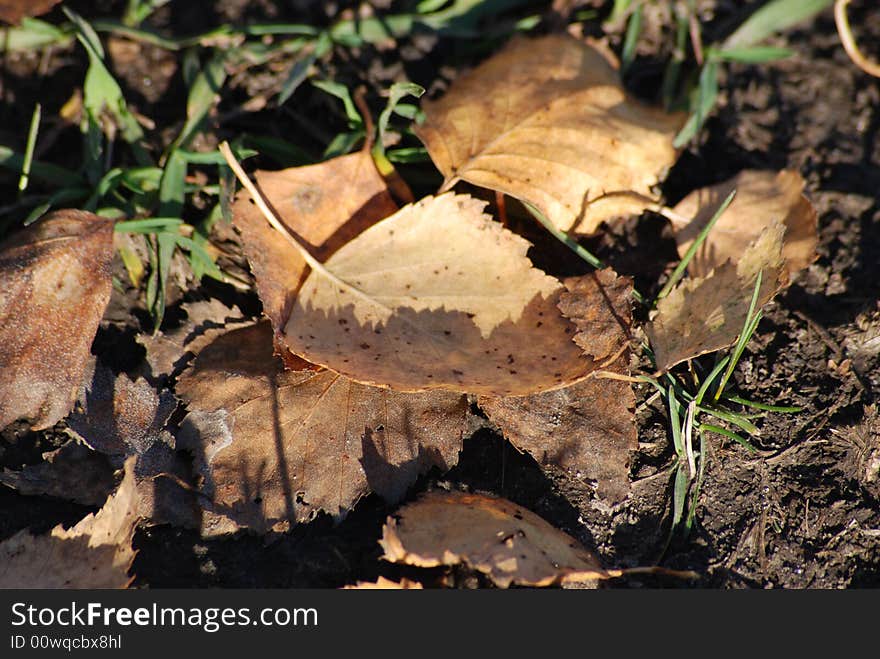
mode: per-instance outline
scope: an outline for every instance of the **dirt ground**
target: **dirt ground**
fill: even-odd
[[[771,414],[759,421],[758,455],[713,435],[694,528],[687,538],[677,535],[669,542],[672,449],[661,404],[647,400],[652,391],[637,389],[640,448],[631,465],[632,493],[624,503],[609,509],[583,481],[543,468],[529,455],[519,453],[485,422],[474,405],[476,433],[466,440],[459,464],[447,473],[432,472],[413,487],[409,499],[438,485],[502,495],[537,513],[596,552],[607,567],[655,565],[697,571],[698,581],[639,576],[613,580],[602,587],[845,588],[880,586],[880,484],[866,476],[865,456],[877,448],[880,423],[865,412],[880,389],[880,84],[854,67],[840,46],[830,10],[774,41],[796,50],[795,58],[769,65],[730,65],[721,78],[722,102],[697,142],[687,148],[661,188],[670,206],[697,187],[723,181],[745,168],[801,171],[819,215],[819,258],[769,307],[734,376],[743,397],[767,403],[803,407],[798,414]],[[136,587],[337,587],[360,580],[406,575],[430,582],[433,571],[394,567],[379,560],[381,525],[392,509],[371,494],[337,525],[326,515],[272,538],[242,533],[222,539],[201,539],[197,533],[167,526],[143,527],[136,534]],[[417,34],[388,49],[365,47],[334,58],[326,74],[348,84],[365,82],[372,110],[382,109],[378,91],[404,76],[437,95],[454,75],[492,51],[496,42],[474,44]],[[344,125],[342,116],[319,110],[327,99],[307,90],[294,96],[295,109],[236,114],[236,104],[281,85],[283,75],[267,69],[233,79],[234,94],[219,109],[229,114],[216,133],[224,138],[260,125],[320,153],[321,135],[334,135]],[[46,63],[24,55],[6,58],[0,115],[0,143],[26,128],[34,99],[44,102],[44,113],[56,112],[86,67],[81,51],[54,54]],[[634,275],[639,290],[656,293],[659,275],[677,258],[671,232],[660,217],[642,217],[591,241],[588,245],[622,273]],[[202,0],[174,3],[156,14],[153,26],[183,35],[224,19],[328,23],[331,3]],[[171,54],[154,47],[141,47],[120,75],[127,99],[159,125],[180,120],[182,85]],[[117,371],[136,372],[144,352],[133,338],[149,322],[133,296],[113,300],[92,350]],[[0,486],[0,540],[25,527],[38,531],[73,522],[94,509],[47,497],[26,497]],[[68,439],[59,429],[33,434],[21,423],[0,434],[0,467],[19,469]],[[656,93],[668,44],[646,40],[625,80],[632,91],[648,99]],[[257,297],[211,281],[176,298],[165,325],[173,328],[181,301],[209,297],[237,303],[247,316],[260,314]],[[862,44],[880,44],[880,6],[855,2],[852,21]],[[703,33],[708,42],[724,36],[742,19],[742,3],[719,2]],[[87,19],[119,14],[120,2],[72,2]],[[585,271],[583,265],[558,246],[549,246],[558,273]],[[401,169],[405,179],[432,183],[430,165]],[[482,578],[460,569],[454,576],[458,587],[487,586]],[[536,2],[507,18],[515,19],[547,8]],[[53,149],[59,153],[77,134],[62,133]],[[610,41],[619,53],[620,38]]]

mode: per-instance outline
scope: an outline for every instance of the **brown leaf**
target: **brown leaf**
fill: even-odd
[[[577,478],[596,481],[598,496],[614,504],[626,498],[630,488],[628,468],[632,452],[639,446],[633,412],[636,399],[628,382],[589,378],[568,387],[521,397],[479,397],[479,405],[515,447],[529,453],[541,464],[561,467]],[[620,352],[627,346],[632,318],[630,299],[632,288],[631,280],[616,275],[611,269],[565,281],[567,292],[561,296],[560,309],[579,327],[574,339],[582,349],[600,359],[618,355],[616,369],[625,372],[628,358]]]
[[[67,420],[68,427],[87,444],[98,451],[121,461],[127,456],[144,454],[157,442],[173,443],[173,439],[163,427],[177,405],[174,397],[167,391],[160,394],[142,378],[133,381],[123,374],[116,376],[108,368],[99,364],[94,369],[89,382],[85,383],[80,398],[80,404]]]
[[[177,400],[167,391],[158,392],[142,378],[133,381],[124,374],[116,376],[106,367],[98,365],[84,385],[76,411],[69,416],[67,421],[70,431],[93,449],[108,456],[112,464],[120,467],[128,456],[137,456],[135,471],[139,514],[153,524],[168,523],[186,527],[199,526],[198,509],[192,493],[178,486],[177,479],[185,480],[189,473],[188,465],[174,450],[174,439],[164,426],[177,405]]]
[[[380,542],[386,560],[422,567],[431,567],[463,563],[487,575],[499,586],[505,588],[512,584],[543,586],[559,582],[603,578],[607,576],[597,559],[570,536],[556,529],[537,515],[505,499],[476,494],[453,492],[433,492],[400,509],[396,515],[387,519]]]
[[[187,319],[174,329],[152,335],[140,334],[135,338],[146,350],[146,358],[152,378],[176,377],[186,366],[191,358],[219,334],[242,324],[243,314],[235,307],[230,308],[217,299],[183,303],[181,307],[187,315]]]
[[[599,50],[567,35],[557,34],[531,39],[516,37],[503,50],[454,82],[446,95],[437,101],[423,103],[426,121],[415,129],[445,179],[444,190],[460,180],[505,193],[534,205],[559,229],[593,233],[602,221],[618,215],[640,212],[652,202],[628,195],[599,198],[606,193],[633,193],[651,198],[651,188],[678,157],[671,143],[684,119],[644,105],[626,94],[616,69]]]
[[[404,578],[399,582],[393,581],[384,577],[380,576],[376,582],[366,582],[360,581],[355,585],[350,585],[344,586],[344,589],[392,590],[401,589],[424,589],[421,583],[412,581]]]
[[[482,213],[485,203],[465,195],[443,194],[406,207],[357,236],[325,261],[326,268],[356,289],[344,287],[318,272],[312,272],[299,291],[283,333],[290,350],[311,362],[323,365],[359,382],[406,391],[443,390],[498,395],[519,395],[565,386],[583,378],[597,367],[570,341],[575,328],[560,313],[556,305],[564,289],[558,281],[533,267],[526,255],[530,243],[508,231]]]
[[[176,392],[186,400],[190,411],[177,441],[195,455],[196,467],[204,478],[202,489],[215,502],[214,510],[239,525],[265,530],[286,520],[304,521],[321,509],[342,518],[358,499],[373,490],[391,502],[399,500],[419,475],[435,465],[446,470],[457,462],[468,405],[465,396],[444,392],[409,394],[361,385],[330,371],[284,371],[279,361],[272,356],[271,329],[265,322],[221,336],[199,354],[192,368],[182,375]],[[235,527],[215,522],[213,532],[221,532]]]
[[[71,440],[58,449],[43,454],[43,461],[33,465],[28,465],[17,471],[4,468],[0,476],[0,482],[26,496],[45,495],[70,500],[87,505],[100,506],[113,491],[115,485],[112,467],[106,457],[101,455],[75,440]]]
[[[785,227],[782,252],[788,277],[816,260],[817,230],[817,213],[810,201],[803,195],[804,181],[798,172],[787,170],[778,172],[746,170],[726,182],[692,192],[675,207],[676,213],[685,218],[694,218],[687,224],[677,228],[676,237],[679,253],[683,256],[700,232],[710,220],[726,197],[736,188],[736,195],[730,205],[711,230],[689,265],[690,275],[703,277],[729,259],[735,263],[748,247],[774,221],[781,221]]]
[[[62,0],[0,0],[0,20],[12,24],[19,24],[24,17],[32,17],[41,15],[50,11],[54,5],[58,4]]]
[[[257,171],[255,177],[256,181],[286,227],[322,261],[370,225],[394,213],[397,208],[367,149],[355,153],[331,159],[319,164],[276,171]],[[301,255],[271,228],[246,192],[242,192],[233,206],[234,224],[241,231],[243,247],[253,273],[265,315],[270,319],[277,336],[284,328],[294,299],[307,274],[307,267]]]
[[[657,368],[662,372],[685,360],[733,345],[743,328],[758,273],[762,272],[762,282],[757,303],[757,309],[768,302],[786,281],[782,251],[784,227],[780,221],[774,221],[744,253],[736,265],[728,261],[705,277],[686,280],[658,303],[656,314],[646,328],[655,356]]]
[[[125,475],[118,489],[96,514],[91,514],[67,531],[59,524],[47,535],[33,536],[25,529],[0,544],[0,589],[39,588],[71,588],[78,589],[111,588],[126,588],[132,580],[128,573],[135,556],[132,540],[138,518],[134,471],[134,457],[125,463]]]
[[[53,213],[38,223],[13,235],[0,246],[0,318],[12,320],[0,324],[0,429],[19,418],[31,418],[34,429],[43,429],[53,425],[67,414],[74,401],[88,362],[90,347],[111,292],[110,266],[113,254],[113,221],[83,211],[66,210]]]

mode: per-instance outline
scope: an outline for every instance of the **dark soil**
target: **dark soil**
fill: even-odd
[[[672,451],[662,408],[639,390],[639,451],[632,463],[633,494],[622,504],[610,509],[583,483],[542,467],[486,427],[467,439],[458,466],[447,473],[430,473],[411,490],[410,498],[439,485],[498,494],[525,506],[593,548],[608,567],[659,565],[700,573],[695,583],[666,577],[630,577],[605,584],[611,587],[838,588],[880,586],[880,488],[867,482],[858,467],[858,446],[846,440],[846,429],[859,423],[880,389],[880,351],[867,340],[880,333],[880,82],[860,72],[841,49],[830,11],[818,19],[777,39],[798,54],[781,64],[728,66],[722,80],[722,103],[696,143],[686,150],[662,187],[669,205],[697,187],[722,181],[744,169],[795,169],[807,179],[807,194],[819,210],[819,258],[769,307],[734,376],[743,397],[771,404],[801,406],[800,414],[771,414],[759,420],[758,454],[713,435],[704,482],[691,535],[669,537]],[[139,551],[133,570],[138,587],[331,587],[403,573],[430,583],[436,571],[397,568],[379,560],[382,522],[394,510],[370,495],[336,526],[327,515],[271,538],[242,533],[222,539],[203,539],[195,532],[162,526],[140,528],[134,542]],[[326,77],[365,86],[374,114],[382,107],[378,91],[404,76],[439,94],[456,73],[492,51],[497,41],[462,41],[417,34],[386,50],[368,47],[340,52],[326,69]],[[278,89],[284,74],[268,66],[232,77],[233,92],[221,104],[216,135],[225,139],[260,125],[316,154],[346,124],[337,104],[304,86],[287,105],[297,110],[236,111],[249,96]],[[56,115],[86,70],[81,49],[48,57],[9,56],[3,66],[0,143],[20,148],[34,101],[42,101],[44,116]],[[333,14],[328,3],[204,0],[172,3],[152,17],[153,27],[185,35],[223,21],[284,21],[327,25]],[[676,257],[671,234],[660,217],[647,216],[614,229],[590,245],[648,293]],[[140,46],[119,74],[127,99],[160,127],[180,126],[185,88],[171,52]],[[92,351],[118,371],[136,372],[144,355],[133,336],[151,329],[134,290],[109,310]],[[25,527],[41,532],[58,523],[71,524],[93,509],[46,497],[25,497],[0,486],[0,540]],[[0,434],[0,466],[15,469],[34,462],[64,439],[58,432],[31,433],[23,423]],[[626,80],[633,92],[648,98],[656,93],[669,39],[641,50]],[[707,43],[724,36],[757,4],[719,1],[703,35]],[[857,2],[852,21],[862,44],[880,44],[880,7]],[[256,297],[212,282],[185,295],[235,301],[247,315],[260,313]],[[43,158],[63,163],[66,144],[77,153],[77,130],[62,127]],[[88,19],[120,15],[122,2],[70,2]],[[401,169],[419,196],[437,180],[428,166]],[[564,269],[583,269],[556,245],[547,260]],[[479,578],[460,570],[453,582],[462,587],[487,585]],[[512,20],[547,9],[543,2],[504,16]],[[180,291],[169,312],[166,327],[174,326]],[[374,2],[379,11],[406,3]],[[610,41],[619,53],[620,38]],[[259,166],[279,167],[266,159]]]

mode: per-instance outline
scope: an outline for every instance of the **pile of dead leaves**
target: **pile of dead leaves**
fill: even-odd
[[[694,192],[669,212],[683,254],[732,188],[738,194],[690,264],[690,276],[659,303],[646,328],[633,327],[631,280],[607,269],[561,281],[536,268],[525,254],[531,245],[488,214],[486,201],[451,189],[460,182],[502,193],[531,205],[560,231],[586,235],[621,217],[660,207],[653,189],[678,156],[671,143],[683,120],[628,97],[610,56],[573,37],[557,35],[531,40],[516,38],[501,52],[454,82],[445,97],[423,104],[426,119],[416,130],[445,179],[439,194],[399,207],[368,148],[312,166],[255,174],[259,190],[240,194],[232,213],[267,319],[252,322],[216,301],[184,305],[190,320],[176,331],[141,337],[148,363],[137,377],[114,373],[88,353],[111,293],[114,222],[80,211],[58,211],[0,245],[0,427],[25,417],[39,430],[63,420],[72,440],[37,465],[2,473],[0,481],[27,494],[50,494],[96,505],[112,491],[114,468],[125,476],[97,516],[39,538],[22,533],[1,544],[3,583],[126,586],[134,521],[181,524],[211,534],[282,531],[323,511],[340,520],[362,496],[375,491],[391,504],[401,501],[422,473],[454,467],[477,406],[513,445],[542,463],[566,470],[612,506],[629,493],[628,460],[637,443],[627,348],[643,328],[650,340],[659,370],[735,343],[760,274],[760,304],[766,303],[814,258],[816,213],[802,194],[803,180],[794,172],[744,172],[732,181]],[[576,541],[511,502],[475,494],[432,492],[388,519],[381,542],[387,560],[422,566],[467,564],[503,587],[601,578],[611,575]],[[74,579],[71,563],[95,565],[89,582]],[[31,574],[51,554],[58,573]]]

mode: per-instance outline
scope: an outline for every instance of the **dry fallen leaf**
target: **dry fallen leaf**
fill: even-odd
[[[678,157],[672,143],[684,117],[651,108],[626,95],[615,67],[599,50],[572,37],[558,34],[534,39],[515,37],[506,48],[454,82],[448,93],[439,100],[422,104],[427,120],[415,129],[445,179],[444,190],[460,180],[508,194],[536,206],[558,229],[593,233],[602,221],[618,215],[640,212],[651,204],[653,186]],[[596,201],[603,194],[621,192],[638,194],[613,196]]]
[[[404,578],[399,582],[393,581],[384,577],[380,576],[376,582],[365,582],[361,581],[354,585],[350,585],[344,586],[344,589],[390,590],[407,589],[424,589],[421,583],[412,581]]]
[[[431,567],[463,563],[489,576],[498,586],[506,588],[513,583],[521,585],[544,586],[563,581],[580,581],[608,577],[595,557],[570,536],[556,529],[537,515],[507,500],[483,495],[454,492],[433,492],[402,508],[392,517],[387,519],[380,542],[386,560],[422,567]]]
[[[177,405],[173,395],[166,391],[159,393],[142,378],[133,381],[123,374],[116,376],[105,366],[97,364],[94,368],[88,382],[84,382],[77,409],[67,418],[67,425],[77,436],[94,449],[121,462],[129,455],[143,455],[157,442],[173,443],[173,438],[163,427]]]
[[[409,394],[361,385],[331,371],[285,371],[272,354],[271,329],[266,322],[227,333],[203,350],[178,383],[177,391],[190,408],[178,439],[179,445],[194,453],[196,469],[203,475],[202,491],[212,499],[215,511],[239,525],[265,530],[287,520],[304,521],[321,509],[339,518],[359,499],[373,490],[391,502],[399,501],[419,475],[435,465],[445,470],[457,463],[468,404],[464,396],[447,392]],[[212,534],[235,527],[217,522]]]
[[[181,308],[187,315],[187,319],[174,329],[153,334],[140,334],[135,338],[146,350],[146,359],[151,378],[156,379],[175,377],[186,367],[192,357],[219,334],[242,324],[243,314],[235,307],[230,308],[217,299],[182,303]]]
[[[12,24],[19,24],[24,17],[32,17],[41,15],[50,11],[54,5],[58,4],[62,0],[0,0],[0,20]]]
[[[784,226],[780,221],[775,221],[744,251],[737,264],[728,261],[705,276],[684,281],[658,303],[656,314],[646,328],[655,357],[657,368],[662,372],[685,360],[734,345],[744,326],[758,273],[762,272],[762,281],[757,303],[757,309],[767,303],[787,281],[782,254]]]
[[[519,397],[479,397],[479,405],[513,445],[529,453],[541,464],[561,467],[577,478],[596,481],[598,495],[613,504],[625,499],[630,489],[628,468],[632,452],[638,447],[638,440],[633,415],[635,400],[630,384],[622,381],[590,378],[565,388]],[[560,309],[579,327],[573,341],[597,358],[617,356],[628,343],[631,320],[631,281],[607,269],[565,281],[568,291],[560,299]],[[616,370],[625,371],[628,359],[625,354],[617,358]]]
[[[158,392],[142,378],[132,380],[124,374],[115,375],[103,365],[96,365],[83,387],[76,409],[67,419],[70,432],[92,448],[108,457],[114,466],[121,466],[128,456],[137,456],[135,471],[140,516],[154,524],[169,523],[187,527],[198,526],[198,510],[192,494],[179,486],[176,481],[186,479],[189,473],[187,462],[175,451],[174,438],[164,427],[177,405],[177,400],[167,391]]]
[[[93,589],[98,588],[126,588],[132,580],[128,573],[135,556],[132,540],[138,518],[134,471],[134,459],[130,458],[125,464],[125,475],[119,487],[96,514],[90,514],[69,530],[57,525],[48,535],[33,536],[25,529],[0,544],[0,589],[51,588]]]
[[[74,401],[88,362],[90,347],[111,293],[110,265],[113,255],[113,221],[83,211],[63,210],[51,214],[38,223],[16,233],[0,245],[0,316],[4,321],[0,326],[0,429],[19,418],[29,418],[36,430],[52,426],[67,414]]]
[[[397,208],[368,150],[328,160],[319,164],[276,171],[259,171],[255,173],[256,182],[286,227],[320,260],[325,260],[336,250],[369,226],[395,212]],[[233,205],[234,224],[241,232],[241,241],[252,270],[265,315],[271,320],[277,339],[284,328],[294,299],[307,274],[307,267],[300,253],[280,237],[264,218],[244,190]]]
[[[0,475],[0,482],[26,496],[45,495],[74,501],[86,505],[101,506],[115,487],[113,469],[106,457],[92,450],[76,440],[71,440],[58,449],[43,454],[43,461],[33,465],[27,465],[18,470],[4,468]]]
[[[355,289],[340,284],[313,270],[299,291],[283,333],[285,342],[295,354],[363,383],[407,391],[439,389],[495,395],[521,395],[565,386],[583,378],[597,367],[571,340],[575,327],[563,317],[556,305],[564,289],[559,281],[534,268],[525,254],[530,244],[481,213],[485,203],[468,196],[448,193],[409,205],[347,243],[325,262],[326,269]]]
[[[810,201],[803,195],[804,181],[798,172],[787,170],[777,172],[748,170],[723,183],[698,190],[685,197],[674,209],[677,214],[685,218],[694,218],[688,223],[675,229],[679,253],[683,255],[732,190],[737,189],[735,198],[711,230],[689,265],[689,271],[692,276],[703,277],[729,259],[736,263],[749,245],[774,221],[781,221],[785,227],[782,250],[786,270],[789,276],[809,265],[816,259],[817,231],[817,213]]]

